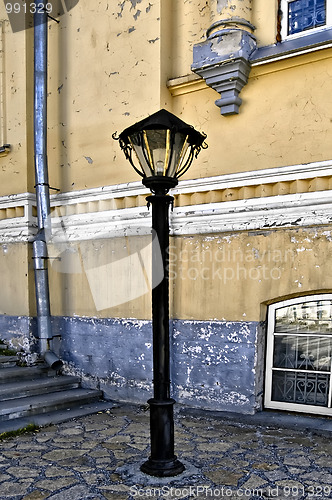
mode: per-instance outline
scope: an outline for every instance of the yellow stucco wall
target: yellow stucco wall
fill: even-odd
[[[207,236],[175,238],[174,243],[175,256],[170,266],[171,276],[174,280],[173,297],[173,316],[185,319],[194,319],[238,321],[260,321],[265,319],[260,305],[276,300],[317,290],[321,291],[331,289],[332,277],[328,262],[332,255],[331,238],[331,231],[324,229],[311,229],[289,230],[282,229],[274,231],[249,232]]]
[[[208,150],[201,154],[186,175],[187,178],[195,178],[268,168],[327,160],[332,157],[332,144],[329,138],[332,132],[332,124],[329,110],[332,104],[332,49],[325,50],[253,68],[248,83],[241,92],[242,104],[238,115],[226,117],[220,116],[220,110],[214,103],[220,94],[209,88],[187,93],[185,84],[174,100],[172,112],[181,116],[207,134]]]
[[[32,264],[30,249],[26,244],[9,243],[0,245],[0,272],[2,285],[0,292],[0,314],[11,315],[33,315],[35,311]]]
[[[164,106],[207,134],[209,147],[196,161],[186,177],[195,178],[324,160],[332,158],[332,144],[328,139],[332,126],[327,104],[332,94],[331,64],[332,50],[328,49],[253,68],[248,83],[241,92],[242,104],[239,115],[222,117],[214,103],[219,94],[203,85],[200,90],[188,93],[186,87],[176,95],[167,90],[167,81],[191,73],[192,45],[202,40],[211,20],[211,12],[201,0],[183,3],[159,1],[124,2],[113,9],[109,3],[101,2],[92,6],[85,0],[81,0],[73,10],[61,17],[60,24],[49,22],[49,157],[50,185],[65,191],[76,190],[137,180],[137,176],[123,156],[118,144],[111,137],[113,132],[118,131]],[[5,60],[7,139],[14,151],[0,161],[2,172],[1,195],[33,189],[32,122],[32,30],[12,34],[7,21],[5,31]],[[273,43],[275,37],[276,3],[257,0],[253,4],[253,22],[257,24],[256,35],[261,44]],[[0,18],[5,18],[4,7],[0,5]]]
[[[329,263],[332,257],[332,231],[328,228],[304,228],[202,235],[171,237],[169,270],[170,280],[170,317],[181,319],[242,321],[260,321],[265,319],[262,305],[277,300],[318,291],[328,291],[332,289],[332,271]],[[66,266],[66,258],[63,253],[61,262],[54,261],[50,268],[52,312],[56,315],[66,315],[149,319],[151,315],[151,281],[148,276],[151,265],[148,246],[150,242],[149,237],[128,237],[73,244]],[[136,296],[131,300],[125,300],[131,296]],[[75,273],[66,271],[76,269]],[[128,256],[134,257],[130,262]]]
[[[1,45],[0,50],[1,68],[0,91],[3,102],[1,109],[1,137],[4,142],[11,144],[11,152],[6,156],[0,158],[1,183],[1,195],[25,192],[29,189],[33,189],[33,166],[30,146],[32,138],[31,133],[32,103],[30,90],[33,86],[33,62],[31,48],[31,30],[13,33],[4,13],[4,5],[0,5],[0,14]]]

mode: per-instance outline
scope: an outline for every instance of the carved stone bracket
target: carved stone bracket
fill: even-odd
[[[246,30],[255,28],[246,21],[238,18],[219,21],[210,27],[207,32],[207,40],[194,46],[194,59],[192,67],[192,71],[201,76],[211,88],[220,93],[220,99],[216,100],[216,105],[220,108],[221,114],[225,116],[239,113],[239,108],[242,102],[239,95],[243,87],[247,82],[251,67],[250,60],[250,56],[256,49],[256,39],[253,34]]]

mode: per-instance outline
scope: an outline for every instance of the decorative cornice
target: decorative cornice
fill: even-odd
[[[290,166],[198,179],[180,181],[178,187],[171,191],[175,198],[175,207],[170,217],[172,235],[232,231],[329,224],[332,216],[332,160],[302,165]],[[71,241],[108,238],[127,235],[141,235],[150,233],[151,221],[145,198],[149,191],[138,181],[137,182],[51,195],[52,225],[59,240]],[[31,192],[0,197],[0,243],[31,241],[36,233],[37,229],[35,196]]]
[[[332,224],[332,191],[322,191],[317,201],[317,193],[309,193],[253,199],[187,207],[174,208],[174,213],[171,217],[172,235],[201,234],[255,230],[268,230],[272,229],[324,225]]]
[[[250,73],[249,78],[283,69],[287,69],[303,63],[314,62],[331,57],[331,53],[332,43],[332,27],[327,29],[313,33],[307,33],[300,37],[271,45],[259,47],[252,53],[249,60],[252,69]],[[170,79],[166,84],[172,96],[177,96],[206,89],[208,86],[203,77],[193,74]],[[274,64],[281,61],[284,63],[280,68]],[[310,56],[309,59],[301,59],[301,56]],[[259,68],[259,74],[256,73]]]

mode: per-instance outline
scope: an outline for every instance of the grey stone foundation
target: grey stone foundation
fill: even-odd
[[[259,405],[257,382],[260,378],[259,368],[256,369],[257,353],[260,349],[262,333],[262,325],[256,322],[196,321],[172,320],[170,324],[171,340],[171,366],[172,396],[180,403],[204,409],[245,413],[254,413]],[[52,317],[53,333],[62,337],[60,355],[64,359],[67,372],[81,375],[84,386],[97,387],[104,391],[105,396],[113,400],[145,403],[152,395],[152,321],[129,319],[106,319],[74,317]],[[6,338],[15,337],[19,331],[28,338],[35,327],[35,321],[30,318],[0,316],[2,331],[6,331]]]

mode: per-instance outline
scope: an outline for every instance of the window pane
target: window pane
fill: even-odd
[[[274,342],[274,354],[273,367],[278,368],[282,368],[315,371],[330,371],[331,363],[332,338],[286,335],[276,336]]]
[[[309,405],[323,406],[328,407],[329,381],[329,375],[308,373],[297,373],[276,371],[273,373],[272,386],[272,399],[276,401]]]
[[[322,26],[326,24],[326,0],[296,0],[288,3],[288,33],[289,35],[301,32],[302,31]]]
[[[292,333],[315,333],[332,334],[332,300],[325,300],[323,301],[314,301],[297,304],[277,309],[275,315],[275,332]]]

